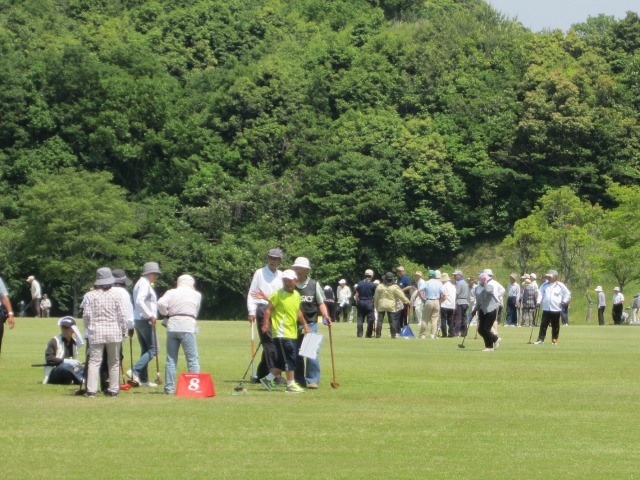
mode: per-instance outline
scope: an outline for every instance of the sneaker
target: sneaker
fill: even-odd
[[[304,391],[297,383],[293,383],[286,388],[286,393],[293,393],[297,394],[300,393],[304,393]]]
[[[132,380],[130,381],[137,383],[139,386],[141,383],[139,378],[134,372],[133,374],[131,369],[130,369],[128,371],[127,369],[126,375]]]
[[[264,377],[260,379],[260,381],[267,391],[274,391],[278,388],[274,380],[268,380],[267,377]]]
[[[437,336],[435,335],[430,335],[430,338],[433,339],[437,339]]]
[[[308,383],[307,386],[308,389],[318,389],[318,384],[316,383]]]
[[[421,339],[425,339],[425,335],[419,335],[418,338]]]
[[[486,348],[481,351],[483,352],[493,352],[495,351],[494,348]]]
[[[96,396],[96,392],[88,392],[84,395],[88,398],[95,398]]]
[[[158,384],[154,382],[150,381],[148,382],[141,382],[140,381],[139,386],[144,387],[151,387],[153,388],[158,387]]]
[[[552,346],[557,346],[557,340],[553,339],[552,340]]]
[[[534,342],[535,345],[544,344],[544,340],[536,340],[538,341]]]
[[[276,385],[282,385],[286,386],[287,384],[287,380],[281,376],[279,376],[275,378],[275,381]]]
[[[500,345],[501,342],[501,338],[499,336],[497,340],[494,344],[494,349],[497,349]]]
[[[116,397],[118,396],[118,392],[113,392],[108,390],[103,392],[105,396],[110,397]]]

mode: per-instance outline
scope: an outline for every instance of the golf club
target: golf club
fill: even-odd
[[[21,312],[19,312],[18,316],[20,317],[24,316],[25,313],[29,308],[32,305],[33,301],[32,299],[25,307]]]
[[[235,387],[234,386],[234,391],[238,392],[243,390],[243,384],[249,371],[249,369],[253,367],[255,357],[260,349],[262,345],[262,342],[260,341],[257,348],[254,351],[252,357],[248,366],[239,384]]]
[[[536,307],[534,312],[531,329],[530,336],[528,343],[528,344],[532,344],[532,337],[535,326],[535,325],[537,322],[537,318],[539,310],[539,307]]]
[[[133,377],[133,359],[132,342],[132,336],[129,336],[130,354],[131,375]],[[138,386],[138,383],[133,381],[133,378],[131,378],[132,379],[127,382],[129,385],[136,384],[133,386]]]
[[[333,380],[331,383],[332,388],[337,389],[340,385],[336,380],[335,365],[334,354],[333,341],[331,324],[328,324],[329,333],[330,345],[331,357],[333,376]]]
[[[163,382],[160,375],[159,363],[158,352],[159,354],[158,348],[157,333],[155,323],[152,323],[153,331],[154,344],[155,348],[156,371],[156,379],[155,383],[160,386]]]
[[[85,355],[85,368],[83,374],[83,381],[80,388],[73,394],[77,396],[82,396],[86,393],[86,389],[88,372],[89,348],[89,342],[87,337],[86,341],[85,346],[86,357]]]
[[[120,354],[119,356],[121,360],[120,361],[120,369],[122,378],[122,382],[119,386],[119,390],[127,391],[131,389],[131,385],[127,383],[125,375],[124,365],[122,361],[123,357],[122,350],[122,344],[120,344]]]
[[[254,372],[254,360],[253,360],[255,356],[255,334],[254,321],[250,321],[251,335],[251,353],[252,357],[251,366],[251,376],[253,377],[255,373]]]
[[[458,347],[461,348],[466,348],[464,344],[465,344],[466,337],[467,337],[469,332],[468,331],[470,326],[470,322],[466,327],[466,331],[461,344],[458,344]],[[478,328],[476,325],[476,339],[477,337]]]

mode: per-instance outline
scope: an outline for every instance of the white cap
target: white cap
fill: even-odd
[[[530,276],[531,279],[533,280],[537,279],[537,277],[535,273],[531,273]]]
[[[282,273],[282,278],[285,279],[293,280],[297,280],[297,276],[296,272],[290,269],[286,270]]]
[[[307,258],[303,257],[297,257],[293,266],[293,267],[297,267],[302,268],[311,269],[309,260]]]
[[[595,292],[602,292],[603,290],[601,286],[597,286],[595,289]]]
[[[337,283],[341,284],[345,284],[347,283],[345,279],[342,279]]]
[[[613,290],[616,291],[620,291],[620,288],[616,286]]]
[[[493,277],[493,273],[491,269],[486,269],[483,271],[483,275],[485,275],[489,277]]]

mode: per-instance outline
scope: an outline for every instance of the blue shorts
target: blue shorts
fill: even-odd
[[[277,357],[276,368],[286,371],[293,371],[295,367],[297,354],[296,349],[296,339],[280,338],[276,338],[275,340],[277,347],[278,359]]]

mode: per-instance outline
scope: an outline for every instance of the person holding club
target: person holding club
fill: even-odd
[[[267,375],[274,368],[277,355],[276,347],[269,329],[263,334],[264,313],[269,303],[268,298],[283,287],[282,276],[282,271],[278,269],[283,260],[283,251],[278,248],[273,248],[268,251],[266,265],[254,272],[247,297],[248,319],[250,323],[252,336],[252,351],[253,349],[253,341],[254,323],[257,323],[257,327],[260,343],[263,349],[261,359],[256,371],[258,379]],[[277,377],[276,382],[285,382],[281,377]]]
[[[82,338],[74,318],[70,316],[66,316],[59,319],[57,323],[60,328],[60,334],[51,338],[47,344],[45,351],[45,362],[43,384],[53,384],[68,385],[72,384],[81,385],[83,381],[84,369],[81,363],[77,358],[78,354],[78,347],[83,345]],[[73,336],[75,332],[77,341]]]
[[[286,393],[302,393],[306,392],[295,382],[294,373],[297,353],[296,346],[298,334],[298,322],[304,329],[305,333],[310,333],[311,331],[300,308],[303,299],[296,287],[297,277],[296,272],[292,270],[287,270],[282,273],[283,288],[274,293],[269,299],[269,303],[264,314],[264,320],[261,331],[266,334],[270,329],[276,348],[277,356],[275,365],[267,375],[259,380],[268,391],[275,391],[277,387],[275,380],[284,371],[286,372],[287,384]]]
[[[141,356],[132,368],[127,373],[134,383],[140,386],[158,387],[157,383],[150,381],[148,371],[148,365],[157,355],[157,340],[155,336],[155,326],[157,318],[157,296],[153,286],[154,282],[158,279],[161,273],[158,263],[154,262],[144,263],[142,275],[134,287],[133,292],[134,316],[134,324],[141,352]]]
[[[309,273],[311,269],[309,260],[304,257],[297,257],[292,267],[297,277],[296,289],[301,296],[301,311],[305,319],[306,327],[298,329],[297,348],[298,352],[303,342],[305,332],[317,333],[318,329],[317,324],[319,314],[331,324],[332,320],[326,305],[323,289],[319,282],[309,277]],[[318,355],[314,360],[297,354],[295,366],[295,380],[298,385],[312,389],[318,389],[321,373]]]
[[[479,276],[479,283],[476,289],[476,305],[475,310],[478,316],[478,334],[483,338],[485,346],[482,352],[492,352],[499,347],[501,340],[492,330],[499,308],[502,303],[502,297],[505,292],[504,287],[493,278],[493,273],[491,269],[485,269]]]
[[[86,303],[83,310],[83,317],[85,328],[88,334],[89,348],[89,359],[86,392],[87,397],[95,397],[97,392],[99,371],[104,352],[106,351],[109,376],[109,386],[105,394],[112,397],[118,396],[119,388],[119,371],[120,367],[119,358],[121,343],[127,332],[127,327],[125,306],[121,294],[112,288],[116,281],[109,267],[97,268],[94,289],[87,294]]]
[[[166,323],[167,331],[166,345],[167,355],[166,360],[164,393],[170,395],[175,394],[175,376],[179,350],[182,345],[189,373],[200,373],[196,336],[197,331],[196,320],[201,305],[201,294],[195,288],[195,279],[189,275],[181,275],[177,280],[177,288],[168,290],[158,301],[158,312],[168,318]]]
[[[563,283],[558,281],[558,272],[554,270],[550,270],[546,275],[547,281],[542,285],[538,291],[536,304],[538,308],[542,308],[542,316],[538,338],[534,344],[538,345],[544,343],[549,323],[552,327],[552,345],[556,347],[560,330],[560,320],[563,306],[571,301],[571,293]]]

